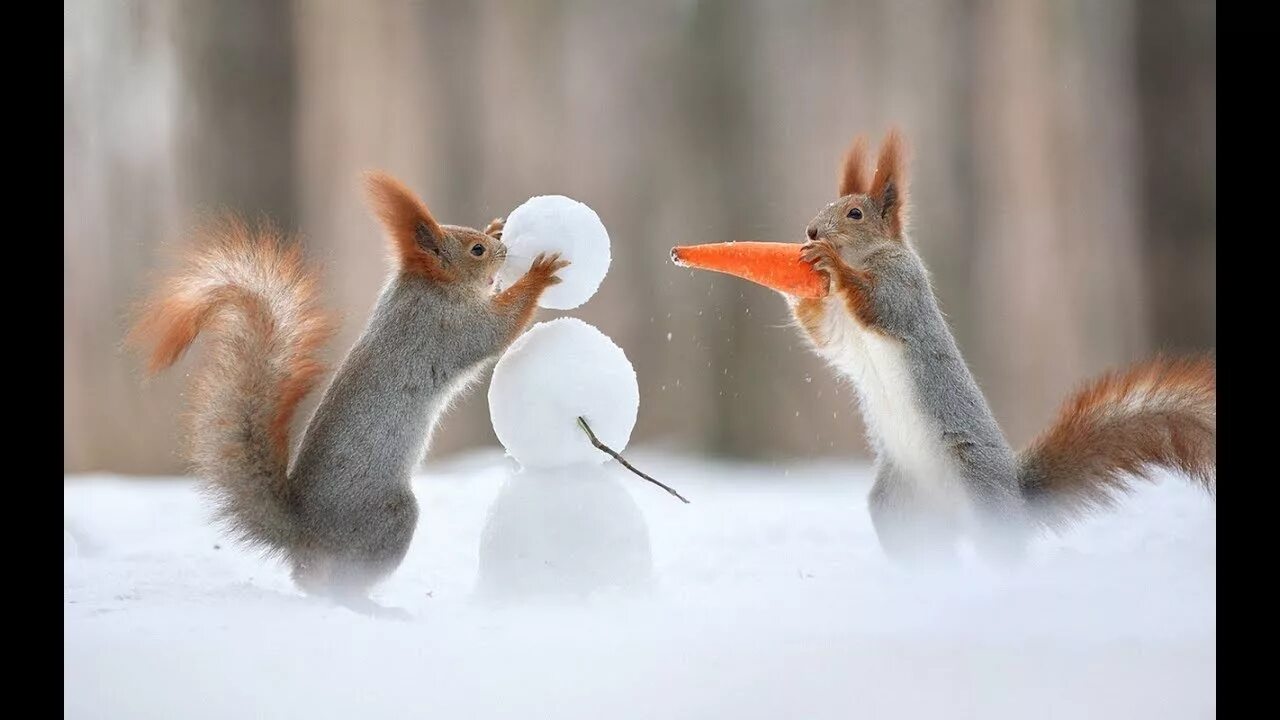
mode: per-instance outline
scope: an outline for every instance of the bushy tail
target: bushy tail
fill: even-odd
[[[1216,368],[1211,357],[1174,360],[1157,358],[1093,380],[1067,400],[1053,425],[1031,444],[1019,457],[1019,478],[1024,496],[1038,519],[1046,526],[1060,528],[1090,511],[1112,505],[1148,467],[1157,466],[1183,472],[1213,495],[1216,490]]]
[[[316,356],[333,331],[332,321],[319,309],[316,276],[305,266],[299,245],[285,241],[272,229],[253,229],[231,216],[206,227],[176,273],[166,279],[144,305],[129,340],[147,350],[149,373],[161,372],[179,359],[201,331],[211,329],[210,360],[197,374],[189,396],[191,424],[189,455],[197,473],[210,484],[220,517],[247,542],[275,554],[296,546],[295,530],[288,511],[288,432],[296,405],[310,391],[324,368]]]

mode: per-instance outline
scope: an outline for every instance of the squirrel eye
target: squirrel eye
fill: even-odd
[[[480,244],[476,244],[470,250],[472,255],[479,257],[483,255],[486,249]]]
[[[848,212],[847,217],[854,220],[858,220],[862,219],[863,215],[861,209],[855,207]]]

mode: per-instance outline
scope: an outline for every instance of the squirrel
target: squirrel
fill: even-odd
[[[501,240],[503,221],[495,218],[484,231],[437,223],[424,203],[399,181],[381,172],[365,173],[367,200],[390,242],[393,268],[363,332],[340,365],[311,418],[290,465],[289,428],[295,409],[326,370],[317,356],[336,326],[319,306],[317,274],[304,263],[300,246],[269,228],[251,228],[232,214],[204,227],[180,267],[142,305],[129,339],[149,352],[146,368],[151,375],[172,366],[206,328],[214,338],[207,365],[196,375],[190,398],[190,462],[211,491],[218,519],[242,541],[290,564],[295,583],[309,595],[327,597],[361,612],[404,614],[369,601],[368,592],[401,564],[414,534],[419,512],[410,484],[412,468],[424,458],[434,427],[447,406],[529,325],[542,292],[561,281],[555,273],[570,264],[555,254],[541,254],[522,277],[497,294],[491,287],[508,251]]]
[[[1067,399],[1053,424],[1020,453],[1013,452],[955,342],[937,302],[926,267],[907,236],[908,200],[904,142],[896,127],[883,139],[874,168],[869,169],[866,137],[856,138],[844,157],[837,198],[808,223],[800,257],[828,279],[830,294],[820,299],[787,298],[794,322],[819,356],[853,382],[876,459],[875,478],[867,502],[879,544],[889,558],[911,564],[953,561],[959,539],[969,537],[981,556],[1004,565],[1019,561],[1033,532],[1063,528],[1090,511],[1113,505],[1150,466],[1178,470],[1216,496],[1216,368],[1211,355],[1169,359],[1160,356],[1092,380]]]

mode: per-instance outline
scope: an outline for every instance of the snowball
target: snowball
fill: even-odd
[[[642,586],[651,579],[652,561],[649,534],[645,518],[624,485],[623,469],[591,463],[551,469],[523,469],[508,479],[490,508],[480,541],[477,593],[489,599],[536,596],[584,596],[596,591]]]
[[[496,364],[488,393],[491,420],[497,437],[510,455],[526,467],[557,467],[577,463],[604,463],[611,458],[594,447],[576,419],[583,416],[600,441],[620,453],[627,445],[637,417],[639,396],[635,371],[621,348],[593,326],[574,318],[561,318],[538,324],[516,340]]]
[[[508,287],[527,271],[538,254],[556,252],[572,263],[557,273],[560,283],[547,289],[542,295],[539,303],[542,308],[567,310],[580,306],[594,295],[606,274],[610,264],[610,241],[607,231],[597,214],[585,204],[561,195],[535,196],[518,207],[507,217],[502,233],[502,241],[508,248],[507,258],[498,276],[502,287]]]

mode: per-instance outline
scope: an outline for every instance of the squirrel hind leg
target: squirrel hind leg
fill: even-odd
[[[958,520],[954,515],[923,500],[912,486],[910,480],[902,477],[892,465],[886,462],[881,467],[868,499],[868,505],[873,526],[882,549],[891,560],[900,565],[922,569],[954,566],[959,562],[958,545],[961,533]]]
[[[1018,487],[1012,474],[996,468],[980,468],[970,472],[966,483],[973,506],[973,513],[966,533],[979,557],[986,563],[1001,570],[1011,570],[1021,566],[1027,557],[1028,548],[1037,530],[1020,495],[1008,489]],[[982,477],[1007,479],[1003,482],[981,482]]]
[[[383,619],[408,620],[412,618],[412,614],[401,608],[381,605],[370,599],[369,594],[375,584],[387,574],[384,570],[356,564],[345,563],[331,557],[311,557],[295,560],[292,575],[296,585],[309,596],[326,600],[363,615]]]
[[[354,594],[356,595],[339,595],[332,598],[339,605],[359,614],[378,619],[408,621],[413,619],[413,615],[403,608],[381,605],[364,595]]]
[[[330,594],[332,563],[325,558],[311,555],[303,555],[292,558],[292,565],[291,576],[298,588],[310,596],[326,596]]]

